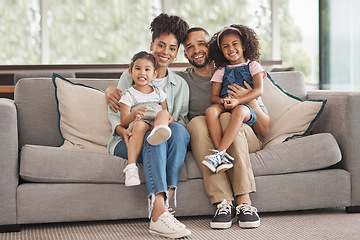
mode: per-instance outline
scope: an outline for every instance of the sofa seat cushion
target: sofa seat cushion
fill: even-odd
[[[127,164],[127,160],[122,158],[104,153],[91,152],[86,150],[78,149],[66,149],[57,147],[53,147],[32,145],[26,145],[21,149],[20,166],[20,175],[23,180],[30,182],[53,183],[124,183],[124,175],[123,170]],[[185,163],[180,171],[179,181],[187,181],[187,173]],[[145,183],[145,179],[142,164],[138,164],[141,183]]]
[[[272,146],[251,154],[250,155],[253,171],[255,176],[301,172],[322,169],[329,167],[339,162],[342,158],[340,149],[333,135],[329,133],[321,133],[293,139],[283,143]]]

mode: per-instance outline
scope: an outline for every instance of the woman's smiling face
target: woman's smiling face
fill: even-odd
[[[157,64],[157,68],[167,67],[173,62],[177,55],[178,51],[178,42],[174,34],[170,33],[163,33],[151,43],[150,49],[156,60]]]

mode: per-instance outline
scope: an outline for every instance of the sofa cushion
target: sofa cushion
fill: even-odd
[[[99,90],[80,83],[74,83],[67,79],[59,75],[54,73],[53,78],[53,83],[55,87],[55,94],[57,103],[57,107],[59,115],[59,127],[64,140],[62,147],[69,148],[87,149],[105,153],[107,144],[111,133],[111,125],[108,119],[107,112],[107,104],[104,93]]]
[[[321,133],[317,134],[311,135],[305,137],[293,139],[281,144],[275,145],[251,154],[250,157],[253,170],[255,176],[301,172],[322,169],[333,165],[339,162],[342,157],[340,149],[335,138],[329,133]]]
[[[26,145],[21,149],[20,166],[20,175],[23,180],[30,182],[55,183],[113,183],[124,183],[124,175],[123,170],[127,164],[127,160],[121,158],[116,156],[103,153],[99,153],[81,149],[66,149],[62,148],[32,145]],[[183,181],[187,180],[187,173],[185,163],[180,172],[179,181]],[[138,164],[139,168],[140,182],[145,183],[142,164]]]
[[[60,146],[63,142],[63,138],[61,135],[58,124],[58,115],[57,106],[54,93],[55,89],[51,78],[37,78],[33,79],[21,79],[17,84],[15,88],[14,99],[16,105],[18,116],[18,124],[19,150],[26,144],[48,146]],[[104,91],[109,86],[118,84],[118,79],[81,79],[69,79],[73,82],[85,84]]]
[[[286,92],[272,80],[271,76],[268,74],[263,83],[263,92],[262,99],[267,109],[271,119],[270,131],[266,138],[262,139],[264,146],[264,148],[284,142],[292,138],[309,134],[314,123],[318,118],[322,112],[326,104],[326,100],[303,100]]]

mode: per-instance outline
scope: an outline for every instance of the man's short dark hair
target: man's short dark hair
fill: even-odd
[[[205,33],[205,34],[208,38],[208,42],[210,40],[210,36],[208,32],[204,29],[200,27],[193,27],[191,28],[187,31],[187,33],[185,39],[186,40],[188,36],[188,34],[192,33],[193,32],[201,31]]]

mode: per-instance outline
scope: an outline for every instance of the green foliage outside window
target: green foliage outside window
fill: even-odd
[[[128,63],[135,52],[142,50],[149,50],[151,38],[149,29],[150,21],[162,11],[162,6],[166,1],[168,14],[177,14],[189,23],[190,27],[197,26],[205,28],[211,35],[220,30],[226,25],[235,23],[247,25],[253,28],[259,35],[261,47],[261,60],[280,60],[272,58],[271,40],[271,0],[260,0],[256,1],[248,0],[157,0],[153,1],[145,0],[108,0],[104,1],[88,0],[47,0],[47,19],[49,46],[49,54],[48,64],[71,64]],[[41,29],[40,25],[41,13],[41,0],[0,0],[0,65],[41,64]],[[302,34],[299,28],[295,24],[289,10],[289,0],[278,0],[279,6],[279,16],[281,39],[281,59],[284,67],[294,66],[297,70],[302,71],[308,76],[311,68],[309,57],[301,48]],[[177,62],[188,62],[183,56],[182,47],[177,58]]]

